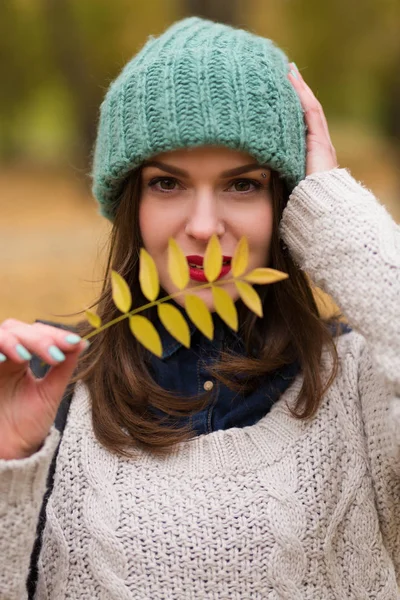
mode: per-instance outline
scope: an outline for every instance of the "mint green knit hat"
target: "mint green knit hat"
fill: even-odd
[[[287,76],[289,69],[287,56],[272,41],[244,30],[196,17],[191,17],[176,22],[159,37],[151,36],[139,53],[130,60],[110,87],[101,106],[97,140],[95,145],[92,175],[93,181],[93,193],[99,204],[99,213],[113,222],[119,200],[122,184],[128,173],[154,154],[180,148],[207,145],[219,145],[248,152],[261,164],[267,164],[284,178],[290,191],[305,175],[305,127],[302,108],[298,97]]]

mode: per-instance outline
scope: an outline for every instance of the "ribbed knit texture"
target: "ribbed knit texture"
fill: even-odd
[[[181,444],[172,455],[161,460],[138,450],[135,459],[122,459],[110,454],[95,440],[91,422],[91,403],[84,385],[77,386],[57,460],[54,490],[48,502],[36,600],[224,600],[400,600],[400,336],[400,271],[399,256],[400,230],[374,197],[341,168],[307,177],[294,191],[282,218],[282,235],[292,254],[333,296],[357,330],[337,339],[340,366],[338,376],[325,396],[316,416],[309,421],[296,420],[289,412],[302,386],[301,374],[270,411],[256,425],[213,432]],[[39,499],[45,490],[44,475],[58,441],[58,432],[53,428],[43,448],[30,458],[18,461],[0,461],[0,599],[25,600],[24,588],[39,510]],[[329,369],[331,357],[324,351],[321,369]]]
[[[113,221],[121,184],[127,173],[152,155],[165,151],[208,144],[220,145],[249,152],[262,164],[266,163],[283,175],[290,190],[305,176],[305,128],[301,104],[287,76],[289,70],[287,57],[272,41],[246,31],[196,17],[190,17],[174,24],[158,38],[151,37],[142,49],[124,68],[116,80],[112,83],[102,104],[92,174],[94,195],[100,205],[100,213]]]

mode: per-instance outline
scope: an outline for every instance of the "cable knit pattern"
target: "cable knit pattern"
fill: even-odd
[[[305,175],[305,128],[301,103],[287,76],[289,66],[286,54],[270,40],[241,29],[197,17],[190,17],[175,23],[158,37],[151,36],[142,49],[125,66],[120,74],[110,86],[101,107],[92,173],[93,193],[99,204],[99,212],[113,222],[121,186],[128,173],[153,155],[170,150],[209,144],[220,145],[249,152],[262,164],[267,163],[281,174],[291,190]]]
[[[308,177],[293,191],[281,223],[282,235],[299,264],[330,291],[357,329],[336,340],[341,366],[314,419],[302,422],[289,414],[302,385],[301,373],[268,414],[253,426],[215,431],[178,445],[169,456],[161,459],[137,450],[132,460],[109,454],[95,439],[91,422],[91,400],[83,383],[77,385],[58,455],[54,487],[48,503],[36,600],[92,599],[183,600],[191,599],[284,600],[400,600],[400,428],[398,303],[394,300],[400,296],[400,269],[397,259],[399,229],[369,191],[354,181],[346,170],[338,169]],[[0,594],[1,600],[22,600],[40,504],[45,488],[45,477],[59,434],[53,427],[43,447],[35,456],[19,461],[0,461],[0,547],[1,551]],[[323,374],[331,367],[331,356],[324,350],[321,363]]]
[[[400,354],[399,350],[400,328],[400,304],[399,297],[400,275],[400,226],[396,225],[383,205],[377,202],[372,193],[358,184],[346,169],[335,169],[331,171],[309,176],[296,187],[293,203],[288,203],[281,222],[281,233],[295,259],[309,274],[315,283],[331,294],[353,326],[367,338],[373,352],[377,367],[384,374],[400,397]],[[348,274],[342,270],[348,265]],[[322,248],[324,252],[317,252],[317,248]],[[380,306],[376,311],[370,308]]]
[[[48,437],[39,452],[24,460],[0,460],[0,555],[1,559],[0,578],[0,600],[20,600],[26,597],[25,582],[29,568],[30,555],[35,539],[36,527],[45,488],[47,474],[53,454],[61,437],[55,428]]]

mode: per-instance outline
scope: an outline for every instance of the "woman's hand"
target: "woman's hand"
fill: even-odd
[[[306,166],[306,176],[318,172],[330,170],[338,167],[336,153],[330,137],[327,121],[322,107],[310,88],[305,82],[294,63],[290,63],[291,70],[288,77],[299,97],[304,113],[305,123],[307,127],[307,134],[306,145],[307,149]]]
[[[0,459],[18,459],[27,457],[39,450],[49,432],[54,420],[65,390],[77,364],[79,355],[86,347],[84,340],[70,332],[41,323],[29,324],[13,319],[9,319],[0,324]],[[30,353],[36,354],[53,367],[43,379],[35,379],[29,367]]]

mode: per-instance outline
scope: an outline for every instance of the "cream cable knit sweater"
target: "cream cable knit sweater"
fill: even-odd
[[[117,459],[98,444],[91,428],[90,403],[85,387],[78,384],[59,452],[54,489],[48,504],[36,599],[45,600],[82,599],[125,600],[191,599],[392,600],[399,598],[400,564],[400,230],[382,205],[343,168],[309,176],[294,189],[281,224],[282,236],[296,260],[318,285],[330,292],[356,330],[338,339],[341,369],[314,419],[305,423],[291,417],[285,402],[293,403],[302,384],[300,375],[268,414],[253,426],[214,432],[182,444],[173,455],[161,461],[138,451],[136,460]],[[42,449],[28,459],[0,462],[0,596],[2,600],[26,599],[25,583],[48,468],[60,435],[53,427]],[[324,354],[323,369],[329,364],[329,356]]]

